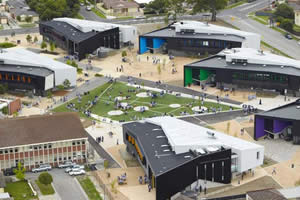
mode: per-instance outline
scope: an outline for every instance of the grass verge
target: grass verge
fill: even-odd
[[[43,195],[51,195],[55,193],[54,189],[51,184],[47,185],[45,185],[39,182],[39,180],[36,180],[35,182],[38,186],[40,190]]]
[[[225,9],[231,9],[239,6],[242,5],[247,2],[246,0],[242,0],[240,1],[227,6]]]
[[[76,177],[80,184],[83,189],[87,195],[89,199],[90,200],[102,200],[101,196],[100,195],[96,189],[94,184],[93,183],[87,176],[82,176],[84,177]]]
[[[75,18],[80,19],[84,19],[84,17],[78,13],[75,17]]]
[[[28,200],[37,199],[37,197],[34,197],[32,191],[29,186],[27,182],[25,181],[16,181],[18,182],[7,183],[5,188],[5,192],[7,192],[11,195],[10,196],[14,198],[14,200]]]
[[[261,44],[266,47],[272,50],[277,53],[289,58],[294,58],[290,56],[276,48],[263,41],[261,41]]]
[[[265,21],[265,19],[255,16],[250,15],[249,17],[254,20],[264,25],[268,25],[268,23],[269,22]]]
[[[32,23],[28,23],[30,24],[20,24],[19,26],[23,28],[32,28],[36,26],[36,24]]]
[[[106,16],[101,12],[95,8],[92,8],[92,10],[95,14],[101,18],[106,18]]]

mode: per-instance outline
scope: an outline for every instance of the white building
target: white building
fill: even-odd
[[[10,88],[23,90],[32,90],[37,93],[50,90],[59,85],[62,85],[66,79],[70,81],[70,86],[72,87],[76,86],[76,82],[77,72],[76,68],[71,66],[47,57],[32,52],[21,48],[10,48],[1,50],[0,57],[0,83],[7,83]]]

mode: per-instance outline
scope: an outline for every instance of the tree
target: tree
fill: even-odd
[[[154,0],[152,1],[148,4],[146,5],[145,10],[146,14],[147,12],[150,13],[154,13],[158,15],[158,14],[162,13],[166,13],[168,0]]]
[[[34,38],[34,43],[37,43],[38,41],[38,37],[36,35]]]
[[[39,182],[45,185],[48,185],[52,183],[53,181],[53,179],[51,175],[47,172],[44,172],[40,174],[38,178]]]
[[[125,51],[126,50],[122,51],[122,57],[126,57],[127,56],[127,52]]]
[[[55,44],[52,42],[50,42],[50,51],[53,52],[54,52],[55,48]]]
[[[6,42],[10,40],[9,39],[8,37],[5,37],[5,40]]]
[[[5,115],[8,115],[8,107],[7,106],[3,108],[2,108],[1,112]]]
[[[25,178],[25,172],[26,170],[23,165],[19,162],[18,161],[17,169],[14,170],[15,175],[16,173],[16,178],[20,180],[24,180]]]
[[[294,12],[293,8],[288,5],[289,4],[283,3],[279,5],[278,6],[274,14],[277,17],[281,16],[281,17],[289,19],[294,19]]]
[[[27,23],[31,23],[33,19],[32,16],[27,16],[26,15],[25,20]]]
[[[69,88],[71,84],[69,80],[67,79],[65,79],[63,83],[64,88]]]
[[[4,94],[5,93],[5,89],[3,85],[0,84],[0,94]]]
[[[158,64],[157,69],[158,74],[160,75],[161,73],[161,66],[162,65]]]
[[[216,21],[216,16],[218,11],[223,9],[227,6],[228,0],[187,0],[189,4],[193,6],[193,13],[196,13],[204,11],[208,11],[212,14],[211,21]]]
[[[169,20],[170,15],[171,17],[172,15],[172,19],[176,21],[177,20],[177,16],[180,15],[184,14],[186,11],[184,5],[183,7],[183,3],[186,1],[184,0],[166,0],[167,9],[168,11],[167,15],[166,15]]]
[[[21,18],[22,17],[18,16],[16,17],[17,21],[21,22]]]
[[[44,40],[41,44],[41,49],[45,49],[47,52],[47,44]]]
[[[32,40],[32,36],[31,35],[27,35],[26,38],[26,39],[29,44]]]
[[[280,25],[280,27],[290,32],[293,32],[293,20],[291,19],[283,19]]]

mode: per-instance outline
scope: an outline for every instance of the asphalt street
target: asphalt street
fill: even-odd
[[[267,7],[269,3],[269,0],[258,0],[252,3],[246,3],[233,9],[225,10],[219,13],[218,16],[220,18],[244,31],[252,32],[260,34],[262,36],[262,40],[283,52],[296,59],[300,59],[300,45],[294,40],[289,40],[285,38],[282,34],[272,29],[267,26],[260,23],[247,17],[248,14],[254,11]]]
[[[78,183],[78,181],[76,184],[75,178],[71,176],[64,172],[64,169],[59,169],[55,168],[48,172],[52,175],[53,179],[53,184],[57,192],[61,199],[62,200],[87,200],[86,195]],[[29,172],[31,173],[26,173],[26,178],[32,180],[36,180],[38,177],[40,173],[33,173]]]

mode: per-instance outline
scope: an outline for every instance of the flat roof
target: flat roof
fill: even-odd
[[[21,68],[23,71],[22,67],[28,67],[33,69],[34,67],[39,68],[45,68],[55,72],[58,70],[74,70],[74,67],[71,66],[48,57],[34,53],[28,50],[21,48],[16,47],[14,48],[2,49],[0,52],[0,63],[5,64],[3,65],[17,66],[21,66],[20,70]]]
[[[41,143],[47,143],[64,140],[69,140],[76,139],[87,138],[87,134],[82,125],[78,113],[57,113],[55,114],[39,115],[27,117],[14,118],[8,119],[4,119],[0,120],[0,148],[4,148],[23,145],[27,145]]]
[[[167,28],[160,29],[143,35],[141,36],[151,37],[170,38],[174,37],[175,38],[185,38],[204,39],[212,39],[228,41],[242,42],[244,39],[244,38],[239,36],[233,35],[229,35],[229,34],[225,36],[224,34],[214,34],[200,33],[192,34],[194,33],[187,33],[181,34],[180,32],[176,32],[174,28],[167,27]]]
[[[204,68],[221,69],[233,70],[250,71],[255,71],[267,73],[276,73],[294,76],[300,76],[300,67],[299,69],[291,66],[286,66],[282,67],[282,65],[267,65],[259,63],[255,64],[256,63],[248,63],[245,65],[242,63],[236,63],[232,64],[232,62],[228,62],[226,61],[226,57],[223,55],[216,55],[211,57],[189,64],[185,66],[192,67]]]
[[[164,117],[157,117],[146,119],[146,122],[154,124],[160,126],[164,132],[167,137],[170,144],[175,153],[178,154],[186,152],[189,152],[190,149],[205,148],[210,147],[208,146],[218,147],[222,146],[227,148],[238,149],[236,150],[254,149],[261,146],[235,137],[233,137],[223,133],[190,123],[170,116]],[[213,133],[215,137],[211,137],[209,133]]]
[[[300,120],[300,109],[296,107],[299,106],[300,106],[300,99],[297,100],[289,104],[272,109],[268,111],[263,112],[256,114],[256,116],[260,116],[267,117],[284,119],[289,120]]]

